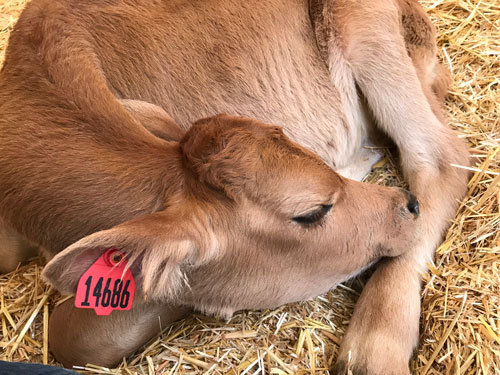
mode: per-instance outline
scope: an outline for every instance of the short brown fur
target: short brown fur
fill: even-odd
[[[158,316],[168,322],[193,309],[229,317],[235,310],[268,307],[317,296],[383,257],[390,257],[381,262],[364,290],[343,343],[334,373],[375,374],[408,374],[408,361],[418,337],[420,275],[465,191],[467,175],[449,164],[468,164],[468,150],[445,125],[441,107],[449,77],[435,59],[434,28],[415,0],[377,0],[360,6],[354,0],[232,1],[120,1],[33,0],[23,13],[12,34],[0,80],[0,217],[5,223],[5,236],[19,235],[2,253],[11,263],[0,270],[6,272],[28,255],[29,242],[41,245],[50,260],[43,277],[64,293],[74,293],[79,277],[107,247],[119,247],[128,254],[139,285],[139,296],[132,313],[114,313],[105,321],[66,303],[55,310],[51,319],[51,348],[65,366],[90,362],[111,366],[158,332]],[[364,147],[376,141],[371,135],[382,130],[398,146],[405,176],[421,204],[421,217],[409,212],[408,194],[398,190],[362,184],[338,175],[362,179],[378,156]],[[334,205],[317,226],[301,225],[292,219]],[[132,333],[117,346],[111,344],[132,320],[146,329],[141,333]],[[97,331],[101,336],[101,344],[88,348]],[[258,120],[215,114],[223,112],[251,117]]]

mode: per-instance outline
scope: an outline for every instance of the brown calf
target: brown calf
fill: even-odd
[[[67,365],[89,362],[112,365],[133,351],[158,330],[158,316],[167,321],[177,318],[186,308],[229,317],[237,309],[269,307],[318,295],[383,257],[402,255],[382,262],[362,293],[333,373],[376,374],[404,374],[418,335],[420,275],[465,191],[466,174],[449,165],[469,163],[467,149],[444,124],[440,106],[447,78],[436,62],[433,27],[419,6],[412,0],[374,0],[361,6],[352,0],[196,1],[120,1],[32,0],[12,33],[0,84],[0,215],[13,246],[2,251],[10,269],[29,252],[24,239],[41,246],[49,257],[56,254],[44,271],[45,278],[64,293],[73,293],[80,277],[106,247],[121,247],[133,261],[132,270],[139,284],[139,298],[131,312],[115,312],[106,319],[72,307],[70,301],[54,310],[51,323],[51,345],[56,356]],[[381,129],[399,146],[403,170],[414,193],[420,198],[422,215],[417,221],[415,201],[401,191],[358,183],[339,176],[330,167],[347,176],[361,179],[378,156],[363,146],[376,142]],[[211,116],[222,111],[283,125],[286,137],[278,127],[239,117],[218,116],[199,121],[182,137],[194,119]]]

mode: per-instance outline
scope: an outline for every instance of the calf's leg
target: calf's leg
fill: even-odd
[[[409,360],[418,340],[418,326],[420,311],[420,274],[425,268],[426,262],[432,262],[435,247],[438,245],[466,190],[467,173],[454,168],[451,164],[468,165],[468,151],[464,145],[438,118],[423,90],[412,62],[405,50],[404,40],[398,33],[390,32],[399,26],[398,11],[386,2],[372,12],[355,11],[355,23],[349,30],[351,48],[347,54],[357,80],[380,125],[391,137],[399,148],[403,170],[412,191],[419,199],[421,207],[421,216],[418,224],[421,243],[404,256],[387,261],[379,267],[363,291],[340,351],[336,373],[343,373],[346,367],[356,374],[407,374]],[[362,20],[376,30],[385,30],[384,34],[372,33],[365,29],[357,30]]]
[[[466,190],[467,173],[450,164],[469,165],[468,149],[438,117],[439,113],[431,101],[438,98],[430,96],[432,82],[422,81],[426,66],[421,59],[414,65],[418,51],[408,49],[404,35],[402,22],[405,9],[401,7],[401,0],[376,0],[359,5],[355,0],[330,1],[326,0],[321,3],[324,8],[317,18],[316,31],[326,28],[337,27],[336,33],[327,34],[318,46],[325,48],[335,44],[327,40],[332,35],[340,35],[342,42],[342,55],[347,61],[358,86],[366,99],[378,124],[392,139],[399,149],[403,171],[412,192],[419,198],[421,215],[417,222],[420,244],[401,257],[389,259],[381,263],[365,287],[357,305],[339,352],[337,363],[333,370],[333,374],[409,374],[408,362],[418,341],[418,326],[420,310],[420,273],[425,270],[426,263],[432,261],[435,248],[439,243]],[[405,5],[416,7],[417,2],[405,1]],[[334,58],[338,60],[338,49],[332,51]],[[435,58],[430,63],[435,64]]]
[[[14,270],[20,264],[37,255],[38,247],[32,244],[11,228],[0,220],[0,274],[7,273]]]
[[[186,308],[155,304],[141,304],[136,302],[130,311],[114,311],[108,316],[97,316],[93,309],[78,309],[74,307],[74,298],[71,298],[55,308],[50,317],[49,324],[49,341],[50,349],[56,359],[69,368],[76,365],[81,366],[92,364],[108,367],[116,366],[123,358],[128,356],[158,334],[171,323],[189,315],[190,310]]]

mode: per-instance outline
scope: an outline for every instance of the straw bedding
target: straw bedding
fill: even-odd
[[[424,277],[423,304],[420,345],[411,366],[415,374],[500,374],[500,115],[500,3],[496,0],[435,0],[422,2],[437,26],[441,58],[453,73],[454,81],[446,104],[450,125],[470,144],[479,160],[466,197],[442,245],[438,248],[435,263]],[[162,336],[122,363],[118,369],[106,369],[89,365],[81,372],[95,374],[325,374],[336,356],[337,349],[346,328],[362,283],[356,280],[310,302],[289,305],[270,311],[238,313],[229,323],[197,315],[166,328]],[[49,312],[62,298],[40,281],[41,261],[36,260],[10,274],[0,276],[0,359],[56,364],[48,351],[47,325]],[[3,61],[8,35],[27,0],[0,0],[0,66]],[[375,183],[402,184],[389,157],[368,179]]]

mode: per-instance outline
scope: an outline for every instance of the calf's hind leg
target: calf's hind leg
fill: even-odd
[[[185,317],[190,313],[189,309],[181,307],[173,307],[165,305],[135,303],[130,311],[114,311],[110,316],[97,316],[92,309],[78,309],[74,307],[74,297],[55,307],[50,317],[49,326],[49,341],[50,349],[56,359],[66,367],[81,366],[92,364],[108,367],[116,366],[124,358],[131,354],[160,332],[171,323]]]

